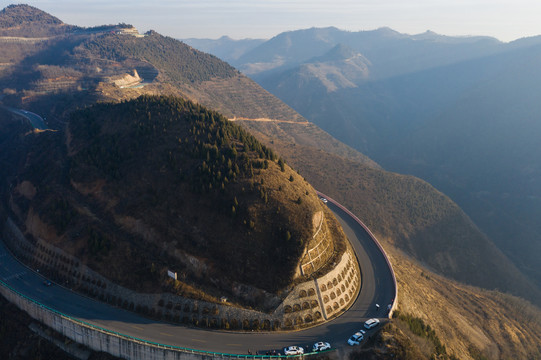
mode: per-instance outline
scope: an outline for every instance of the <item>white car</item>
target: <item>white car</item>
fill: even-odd
[[[327,199],[322,197],[323,198],[320,198],[323,203],[327,204],[328,202],[328,200]]]
[[[318,342],[313,345],[312,352],[324,351],[325,350],[331,349],[331,345],[327,342]]]
[[[290,346],[286,348],[284,348],[284,354],[287,355],[302,355],[304,354],[304,350],[302,347],[296,346]]]
[[[352,346],[357,345],[362,341],[364,337],[362,333],[361,332],[357,332],[351,336],[347,341],[348,344]]]
[[[364,325],[364,326],[366,329],[370,329],[376,326],[380,323],[379,319],[373,318],[368,320],[367,320]]]

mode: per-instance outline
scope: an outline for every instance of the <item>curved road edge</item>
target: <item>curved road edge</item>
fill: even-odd
[[[348,210],[331,198],[332,205],[349,217],[346,227],[353,226],[364,232],[365,244],[373,250],[366,249],[368,253],[363,249],[356,229],[353,235],[357,237],[364,262],[360,265],[366,267],[366,273],[372,276],[367,287],[363,285],[365,295],[356,300],[356,307],[329,322],[309,329],[291,333],[285,333],[251,334],[247,343],[241,348],[264,348],[265,344],[273,344],[281,346],[294,343],[304,344],[318,340],[327,339],[338,348],[344,347],[346,339],[361,327],[364,320],[369,317],[378,317],[380,311],[374,311],[375,302],[381,303],[396,294],[396,282],[392,268],[386,254],[369,229],[355,216]],[[143,334],[138,329],[143,329],[139,325],[151,325],[154,321],[140,318],[134,319],[132,314],[127,314],[119,309],[110,309],[111,314],[100,314],[106,317],[99,319],[92,304],[84,306],[79,303],[74,310],[68,311],[68,315],[60,313],[67,322],[66,316],[72,319],[72,323],[83,324],[90,326],[102,334],[105,332],[116,337],[123,336],[123,341],[132,341],[140,344],[145,343],[149,346],[159,347],[179,351],[210,355],[210,354],[242,358],[246,355],[234,355],[239,349],[235,349],[233,354],[225,349],[212,349],[215,351],[194,350],[194,347],[203,348],[216,340],[210,337],[210,332],[202,329],[193,329],[170,325],[180,330],[180,334],[176,336],[180,344],[176,340],[177,345],[161,345],[171,343],[171,338],[157,338]],[[49,310],[58,316],[57,306],[51,307],[53,298],[59,299],[48,291],[52,288],[42,288],[41,284],[42,280],[28,284],[25,291],[17,290],[6,284],[13,291],[23,296],[26,301],[31,301],[40,308]],[[225,333],[220,336],[224,339],[223,345],[237,345],[238,334]],[[30,288],[39,292],[41,296],[46,296],[46,305],[39,301],[24,295]],[[22,274],[12,270],[8,278],[16,278],[23,282],[30,281]],[[168,336],[169,329],[161,329],[168,324],[153,324],[158,326],[158,333]],[[382,265],[378,265],[380,270],[376,271],[376,265],[371,263],[377,260]],[[392,300],[393,308],[396,304],[396,295]],[[149,328],[152,333],[156,334],[156,328]],[[187,344],[189,338],[197,343]],[[8,258],[3,258],[0,263],[6,263]],[[73,301],[66,299],[69,304],[73,306]],[[343,215],[335,214],[340,218],[345,219]],[[95,303],[90,298],[86,302]],[[387,290],[382,291],[385,283]],[[217,344],[213,344],[210,348],[215,348]],[[321,197],[326,195],[318,192]],[[37,319],[41,321],[42,317],[38,316]],[[79,338],[74,340],[81,343]]]
[[[37,114],[34,113],[26,110],[12,108],[7,106],[1,105],[0,106],[0,107],[12,113],[20,116],[28,120],[32,127],[38,130],[45,130],[48,128],[47,127],[43,118]]]
[[[321,197],[326,199],[342,210],[346,213],[352,218],[365,230],[372,240],[380,250],[384,257],[386,261],[390,271],[394,285],[394,298],[392,302],[388,317],[391,318],[398,304],[398,290],[396,278],[392,265],[386,252],[375,236],[367,226],[355,215],[349,210],[332,198],[323,193],[316,190],[316,193]]]

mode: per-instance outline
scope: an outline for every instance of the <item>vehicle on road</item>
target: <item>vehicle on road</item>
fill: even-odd
[[[44,285],[48,287],[52,285],[51,281],[47,280],[46,279],[43,283]]]
[[[320,198],[323,203],[327,204],[328,200],[325,198],[322,197]]]
[[[296,346],[290,346],[285,348],[284,349],[284,354],[287,355],[302,355],[304,354],[304,350],[302,347]]]
[[[326,350],[331,349],[331,345],[327,342],[318,342],[313,345],[312,352],[317,352]]]
[[[373,318],[371,318],[365,322],[364,326],[366,329],[370,329],[376,326],[380,323],[379,319]]]
[[[347,341],[348,344],[352,346],[357,345],[365,338],[361,332],[357,332],[351,336]]]

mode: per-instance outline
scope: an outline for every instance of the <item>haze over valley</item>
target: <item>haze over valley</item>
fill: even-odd
[[[372,31],[348,32],[333,28],[314,28],[280,34],[235,58],[223,52],[229,61],[311,121],[340,140],[372,158],[388,170],[415,175],[428,181],[456,201],[476,223],[526,273],[539,285],[541,278],[538,256],[541,252],[541,231],[538,220],[541,209],[541,156],[537,140],[540,133],[538,90],[541,73],[537,66],[541,53],[541,38],[535,37],[504,43],[489,37],[451,37],[429,32],[412,36],[384,28]],[[221,47],[212,48],[208,42],[200,44],[220,56]],[[187,41],[197,47],[199,41]],[[228,48],[235,49],[234,42]]]

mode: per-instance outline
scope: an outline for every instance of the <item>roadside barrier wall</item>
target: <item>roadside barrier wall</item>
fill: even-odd
[[[76,342],[96,351],[106,352],[114,356],[126,359],[171,360],[200,360],[223,359],[267,359],[296,358],[300,356],[241,355],[229,354],[197,350],[174,346],[155,343],[108,330],[70,317],[46,306],[20,293],[2,281],[0,281],[0,294],[8,300],[37,320]]]

